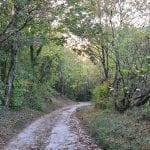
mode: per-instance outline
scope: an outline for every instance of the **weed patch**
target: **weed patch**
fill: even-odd
[[[150,129],[150,122],[148,121],[140,121],[135,118],[135,112],[130,113],[130,117],[127,111],[125,114],[120,114],[112,111],[100,110],[95,110],[94,108],[90,109],[83,109],[77,112],[81,119],[82,117],[82,122],[88,126],[88,129],[91,134],[95,139],[97,143],[98,144],[103,147],[104,150],[149,150],[150,146],[150,133],[149,135]]]

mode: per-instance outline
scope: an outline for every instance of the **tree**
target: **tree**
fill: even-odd
[[[39,7],[40,1],[35,2],[33,1],[28,1],[28,0],[21,2],[17,0],[13,0],[11,1],[2,1],[2,2],[0,7],[3,8],[1,12],[2,14],[2,19],[0,37],[0,53],[5,55],[7,56],[5,57],[10,56],[9,60],[4,58],[4,59],[1,60],[1,73],[2,71],[1,77],[2,81],[6,84],[5,95],[4,94],[3,104],[7,106],[9,105],[10,100],[12,96],[13,90],[13,84],[15,76],[16,65],[17,53],[22,41],[19,39],[23,37],[21,32],[22,32],[24,28],[26,28],[33,18],[33,14],[38,7]],[[7,13],[6,11],[7,9]],[[5,18],[6,16],[6,20]]]
[[[134,20],[138,19],[138,15],[145,17],[147,17],[147,13],[148,4],[138,1],[134,2],[120,1],[115,1],[109,0],[107,1],[99,0],[95,2],[90,0],[88,1],[83,1],[79,3],[74,2],[74,4],[71,8],[66,21],[70,31],[77,35],[88,39],[90,47],[82,50],[90,57],[93,62],[101,62],[102,67],[105,75],[104,79],[108,80],[109,74],[110,73],[111,80],[113,80],[112,84],[112,88],[116,109],[123,111],[131,107],[137,103],[143,104],[148,101],[149,97],[149,88],[145,85],[142,84],[148,82],[147,77],[147,73],[145,73],[146,78],[141,79],[134,73],[129,75],[129,80],[127,78],[122,72],[125,68],[124,64],[128,62],[127,68],[131,71],[130,65],[136,66],[135,68],[139,68],[137,66],[142,66],[143,64],[147,67],[146,55],[148,55],[147,51],[144,50],[145,53],[139,60],[138,55],[139,55],[138,50],[141,46],[135,42],[133,36],[128,37],[123,40],[122,38],[122,32],[125,32],[125,35],[130,34],[130,31],[133,35],[136,29],[138,33],[143,32],[147,28],[143,27],[148,24],[144,21],[145,25],[142,24],[142,19],[140,20],[141,24],[135,24]],[[139,98],[137,95],[136,89],[139,89],[139,85],[144,87],[146,86],[143,90],[139,92]],[[128,56],[124,53],[122,53],[125,46],[127,46]],[[127,5],[131,4],[131,8],[127,10]],[[141,37],[138,34],[136,37],[142,41]],[[128,43],[124,45],[122,44],[125,39]],[[110,67],[115,65],[115,67],[111,69],[111,73],[110,71]],[[79,12],[75,10],[79,10],[83,13],[77,13]],[[131,65],[129,60],[133,60]],[[135,18],[131,18],[132,14]],[[144,38],[147,39],[148,44],[149,38]],[[142,45],[145,46],[144,41]],[[135,10],[138,12],[135,14]],[[71,22],[74,22],[72,26]],[[132,47],[129,50],[128,47]],[[134,53],[131,53],[133,49]],[[126,60],[123,62],[124,58]],[[129,82],[129,81],[131,82],[131,86]],[[130,87],[128,90],[128,85]],[[141,98],[144,97],[144,100]],[[146,62],[145,64],[142,62]]]

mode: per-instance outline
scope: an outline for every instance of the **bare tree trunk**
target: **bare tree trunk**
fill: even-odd
[[[16,62],[17,48],[17,44],[15,43],[13,43],[11,49],[11,59],[10,66],[7,76],[6,83],[5,94],[4,98],[4,102],[3,102],[5,106],[9,106],[10,101],[12,97],[13,91],[13,84],[15,76],[16,66]]]
[[[1,75],[0,73],[1,79],[1,80],[4,84],[5,82],[6,76],[6,72],[7,68],[6,70],[7,64],[7,59],[5,60],[1,59],[3,60],[0,60],[0,69]],[[0,55],[4,56],[3,55],[3,53],[0,53]]]
[[[103,67],[105,78],[104,80],[108,80],[109,76],[109,70],[108,57],[108,52],[104,47],[102,44],[102,58],[101,62]]]
[[[64,85],[64,78],[62,73],[61,76],[61,94],[64,95],[65,94],[64,91],[65,86]]]

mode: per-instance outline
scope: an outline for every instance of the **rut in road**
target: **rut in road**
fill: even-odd
[[[97,146],[92,140],[84,131],[80,126],[79,123],[78,119],[73,115],[77,108],[90,105],[90,103],[78,103],[80,104],[70,106],[60,109],[42,117],[33,123],[28,127],[25,129],[6,146],[4,150],[100,150]]]

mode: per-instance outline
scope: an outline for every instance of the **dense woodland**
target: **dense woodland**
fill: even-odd
[[[38,117],[69,104],[79,104],[75,102],[90,101],[95,107],[89,107],[79,109],[75,114],[84,128],[87,128],[88,133],[93,137],[96,143],[105,150],[149,150],[150,144],[150,52],[150,28],[149,24],[150,20],[150,5],[148,0],[0,0],[0,150],[7,144],[9,140],[16,136],[21,130]],[[52,120],[41,122],[41,125],[55,126],[57,124],[48,124]],[[44,141],[39,134],[35,139],[39,138]],[[42,142],[38,142],[39,146],[42,146]],[[45,126],[45,131],[50,129]],[[63,117],[54,117],[63,119]],[[61,121],[66,123],[68,121]]]
[[[1,0],[0,3],[0,104],[9,107],[19,107],[28,106],[36,109],[43,110],[48,100],[53,94],[57,92],[70,98],[79,101],[94,100],[96,108],[103,108],[110,107],[115,109],[120,112],[123,112],[129,108],[140,106],[149,103],[150,95],[149,82],[150,84],[149,68],[150,59],[149,46],[150,42],[149,35],[149,5],[147,0],[134,0],[130,1],[126,0],[122,1],[118,0],[81,0],[59,0],[55,1],[51,0]]]

